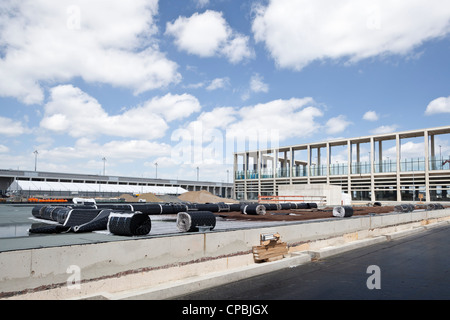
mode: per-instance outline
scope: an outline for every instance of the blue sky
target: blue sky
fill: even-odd
[[[36,149],[38,153],[38,171],[102,174],[105,157],[107,175],[155,177],[158,162],[158,178],[196,179],[198,166],[200,179],[220,182],[231,179],[233,142],[235,138],[238,150],[271,142],[281,146],[341,138],[450,125],[450,7],[447,0],[415,1],[308,0],[246,1],[216,0],[57,1],[7,1],[0,3],[0,169],[34,170]],[[419,156],[422,143],[421,139],[408,141],[405,156]],[[437,141],[444,156],[450,155],[450,144],[446,134]]]

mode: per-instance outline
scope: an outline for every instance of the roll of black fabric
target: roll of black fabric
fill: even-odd
[[[219,212],[219,205],[215,203],[205,203],[203,204],[198,204],[197,207],[199,211],[206,211],[215,212]]]
[[[210,211],[188,211],[186,212],[179,212],[177,215],[177,228],[182,232],[190,232],[199,231],[198,226],[210,227],[210,230],[214,229],[216,222],[216,218],[214,214]]]
[[[53,211],[57,209],[57,207],[55,206],[49,206],[45,208],[44,209],[41,213],[42,218],[46,220],[56,221],[56,219],[53,219],[53,214],[52,216]]]
[[[32,211],[32,215],[37,218],[40,219],[42,219],[42,211],[45,210],[46,207],[48,207],[48,205],[40,205],[33,207]]]
[[[128,213],[124,213],[112,212],[109,216],[107,224],[107,228],[109,232],[115,235],[128,236],[132,236],[147,235],[151,230],[151,220],[149,216],[140,212]]]
[[[75,226],[81,225],[93,220],[102,210],[100,209],[72,209],[67,215],[67,217],[64,223],[64,226],[74,227]]]
[[[41,226],[35,227],[31,227],[28,231],[29,233],[42,234],[50,234],[66,232],[70,230],[70,227],[61,225],[48,224],[48,225]]]
[[[79,225],[73,227],[72,230],[77,233],[85,232],[89,232],[101,230],[106,230],[108,222],[109,216],[113,211],[112,209],[103,209],[105,210],[101,210],[95,218],[83,224]]]
[[[59,207],[52,212],[52,216],[54,220],[62,224],[64,224],[71,210],[73,210],[72,208],[68,207]]]
[[[153,203],[151,204],[134,204],[133,207],[135,211],[138,211],[143,213],[144,214],[153,215],[157,215],[162,214],[163,211],[162,206],[161,204]]]
[[[271,211],[278,210],[279,208],[277,204],[273,203],[263,203],[265,204],[261,204],[265,207],[266,210]],[[254,203],[253,205],[255,205]]]
[[[252,204],[250,205],[246,205],[242,207],[241,208],[241,213],[249,215],[265,215],[266,213],[266,207],[263,205],[256,204]]]
[[[239,204],[231,204],[229,205],[230,211],[235,212],[236,212],[240,211],[241,205]]]
[[[299,203],[295,203],[296,207],[296,209],[309,209],[309,207],[308,203],[301,202]]]
[[[118,211],[135,211],[134,206],[131,204],[111,204],[106,203],[102,204],[97,204],[97,208],[100,209],[112,209]]]
[[[333,208],[333,216],[342,218],[347,217],[351,217],[353,214],[353,208],[350,206],[338,206]]]
[[[318,208],[318,207],[317,203],[307,203],[309,209]]]
[[[281,203],[280,206],[281,206],[281,210],[287,210],[291,209],[291,204],[289,203]]]

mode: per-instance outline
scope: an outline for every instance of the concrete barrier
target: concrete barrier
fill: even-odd
[[[260,233],[280,233],[283,242],[287,242],[290,254],[309,253],[312,258],[320,258],[337,252],[334,247],[341,247],[340,251],[351,250],[358,246],[390,240],[402,235],[402,232],[450,220],[450,209],[430,211],[417,211],[409,213],[396,213],[368,216],[354,216],[350,218],[335,218],[259,228],[199,233],[181,234],[134,240],[12,251],[0,252],[0,298],[19,299],[65,299],[96,295],[100,293],[115,294],[131,290],[150,290],[149,288],[194,277],[204,276],[212,273],[254,267],[251,250],[252,246],[259,245]]]

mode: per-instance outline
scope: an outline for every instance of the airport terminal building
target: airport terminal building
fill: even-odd
[[[234,153],[234,184],[235,198],[243,200],[257,200],[259,196],[279,195],[278,190],[280,185],[317,184],[339,185],[344,193],[349,194],[354,202],[385,201],[450,201],[450,155],[442,153],[450,144],[450,126],[432,128],[326,141],[281,147],[277,149],[264,149]]]

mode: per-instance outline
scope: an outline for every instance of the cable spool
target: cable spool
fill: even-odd
[[[151,221],[149,216],[140,212],[128,213],[113,212],[109,214],[107,225],[107,228],[109,232],[115,235],[129,236],[146,235],[150,232],[151,228]]]
[[[350,206],[338,206],[333,208],[333,216],[342,218],[347,217],[351,217],[353,214],[353,208]]]
[[[264,205],[252,204],[250,205],[246,205],[242,207],[241,208],[241,212],[242,214],[253,215],[265,215],[266,213],[266,208]]]
[[[190,232],[199,231],[199,227],[209,227],[210,230],[214,229],[216,222],[216,218],[214,214],[210,211],[189,211],[187,212],[179,212],[177,215],[177,222],[176,220],[177,228],[182,232]]]

